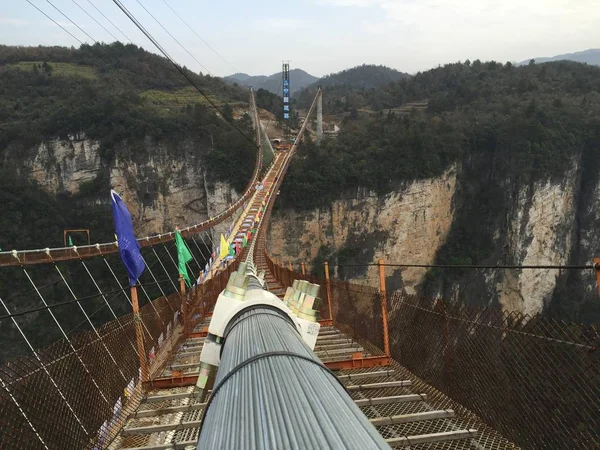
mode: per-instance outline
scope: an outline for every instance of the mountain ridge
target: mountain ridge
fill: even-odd
[[[520,62],[518,65],[522,65],[527,64],[533,59],[537,63],[541,63],[565,60],[568,60],[582,63],[586,63],[592,65],[600,65],[600,49],[587,49],[587,50],[562,54],[549,57],[541,57],[531,58]]]
[[[354,88],[375,88],[391,82],[409,77],[411,75],[383,65],[367,64],[363,64],[357,66],[324,76],[317,81],[313,86],[318,84],[324,87],[344,85]]]
[[[252,76],[245,73],[238,73],[223,77],[222,80],[229,84],[236,84],[247,87],[251,86],[257,90],[264,89],[276,94],[281,94],[281,89],[282,71],[268,76],[266,75],[260,75]],[[298,68],[290,70],[291,90],[292,94],[297,91],[317,81],[319,78],[312,75],[301,69]]]

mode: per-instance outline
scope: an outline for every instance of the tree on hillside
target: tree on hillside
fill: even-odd
[[[223,117],[226,121],[231,122],[233,119],[233,110],[232,106],[228,103],[227,103],[223,106],[222,111]]]

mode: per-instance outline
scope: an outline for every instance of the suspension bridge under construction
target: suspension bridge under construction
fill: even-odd
[[[275,151],[270,165],[262,164],[270,147],[251,92],[250,109],[258,146],[254,173],[241,197],[215,217],[179,230],[192,254],[191,272],[207,274],[190,287],[183,281],[174,253],[174,232],[138,239],[147,267],[139,294],[123,284],[117,243],[0,253],[0,270],[19,271],[21,282],[30,284],[30,294],[59,329],[59,339],[49,347],[35,348],[23,324],[28,316],[13,314],[2,299],[5,317],[27,345],[28,353],[0,366],[0,448],[17,449],[325,449],[412,448],[416,449],[597,448],[600,442],[600,370],[599,335],[595,328],[502,311],[499,307],[480,308],[386,291],[386,268],[380,261],[378,286],[359,285],[331,278],[327,264],[321,277],[308,274],[302,261],[286,265],[270,257],[267,237],[272,208],[291,161],[315,112],[318,134],[322,132],[322,94],[319,90],[289,151]],[[43,290],[30,274],[33,265],[59,277],[68,294],[63,305],[48,305]],[[53,309],[74,308],[87,319],[88,331],[65,332]],[[229,223],[227,243],[248,242],[234,257],[212,257],[221,229]],[[107,323],[96,324],[85,302],[92,296],[102,301],[115,317]],[[78,294],[64,268],[77,266],[93,293]],[[131,306],[131,314],[117,315],[110,306],[119,300]],[[96,281],[101,276],[114,285],[110,292]]]

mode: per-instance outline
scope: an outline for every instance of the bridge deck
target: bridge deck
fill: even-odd
[[[440,398],[433,399],[413,383],[413,378],[402,366],[394,366],[344,370],[336,372],[354,400],[393,448],[401,447],[443,449],[475,449],[515,448],[512,444],[489,432],[480,435],[473,427],[474,422],[456,417],[453,410],[436,407]],[[109,448],[114,449],[159,449],[195,447],[199,433],[200,421],[205,399],[199,398],[194,392],[194,383],[198,373],[198,358],[204,342],[204,338],[188,338],[179,347],[166,370],[178,370],[173,366],[190,364],[182,369],[189,386],[150,390],[137,410],[129,419],[118,437]],[[354,351],[365,351],[360,344],[333,327],[321,327],[315,351],[324,362],[349,358]],[[208,319],[196,328],[201,329],[208,324]]]
[[[443,449],[463,449],[470,448],[483,449],[516,448],[495,432],[467,414],[456,415],[451,401],[424,383],[417,380],[405,369],[392,361],[392,366],[339,370],[336,374],[347,388],[353,399],[392,447],[401,447]],[[205,318],[193,331],[192,337],[185,339],[173,353],[165,368],[153,384],[163,386],[148,392],[135,413],[131,415],[118,436],[110,445],[110,449],[149,449],[194,448],[197,442],[201,418],[206,399],[199,396],[194,389],[199,370],[200,356],[209,319]],[[350,360],[360,354],[365,357],[371,356],[367,344],[363,345],[332,326],[322,326],[315,349],[317,355],[325,364]],[[266,193],[270,189],[283,162],[282,154],[278,154],[263,183],[264,189],[256,192],[244,214],[251,216],[238,221],[238,232],[245,233],[252,227],[253,217],[267,198]],[[256,262],[260,270],[265,270],[268,289],[282,299],[285,290],[269,271],[263,254],[259,251],[256,255]]]

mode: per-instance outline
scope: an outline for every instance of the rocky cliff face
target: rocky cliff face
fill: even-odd
[[[187,226],[203,221],[221,211],[238,198],[238,194],[228,184],[220,182],[207,182],[201,151],[195,142],[186,141],[173,145],[146,140],[127,152],[116,152],[116,156],[108,162],[101,158],[98,143],[87,139],[74,139],[67,141],[54,141],[42,144],[22,158],[18,170],[25,176],[31,177],[46,191],[54,195],[63,194],[85,195],[88,201],[100,202],[109,201],[108,187],[113,188],[122,195],[132,215],[136,232],[140,236],[171,231],[176,225]],[[125,154],[133,155],[128,157],[120,156]]]
[[[288,261],[305,261],[310,267],[321,251],[327,258],[342,259],[339,263],[375,262],[380,258],[387,262],[412,262],[417,261],[427,264],[433,263],[438,247],[444,242],[452,221],[452,201],[456,187],[456,168],[451,168],[438,178],[410,183],[387,195],[380,197],[373,192],[359,190],[354,197],[334,202],[330,208],[308,212],[287,211],[275,215],[270,230],[269,243],[271,252],[276,258]],[[403,271],[397,280],[407,292],[414,293],[427,269],[411,268]],[[365,270],[345,270],[352,278],[374,283],[378,277],[376,267]]]
[[[561,184],[554,184],[548,181],[535,183],[525,187],[519,191],[513,215],[509,217],[509,224],[506,241],[506,250],[517,264],[528,265],[564,265],[569,263],[569,258],[573,243],[573,220],[576,215],[576,168],[574,168]],[[542,311],[549,303],[556,285],[557,279],[560,274],[558,270],[525,270],[517,271],[508,269],[495,274],[498,281],[496,288],[499,301],[505,310],[534,314]]]
[[[287,210],[276,212],[270,231],[270,251],[277,258],[286,262],[305,261],[311,266],[323,260],[329,260],[332,265],[345,263],[362,264],[375,262],[380,258],[389,263],[432,264],[447,240],[459,212],[465,209],[464,178],[460,167],[453,167],[438,178],[417,181],[399,187],[390,194],[380,197],[370,192],[359,191],[350,197],[333,203],[331,207],[305,212]],[[489,234],[493,247],[484,261],[472,261],[478,264],[553,265],[588,264],[600,251],[600,185],[597,174],[582,174],[582,163],[575,161],[561,181],[544,180],[521,186],[505,196],[504,204],[498,204],[499,216],[488,222],[481,216],[481,225],[474,224],[474,231]],[[471,270],[448,280],[443,273],[427,294],[484,305],[499,302],[505,310],[534,314],[547,310],[556,311],[558,317],[565,317],[563,309],[570,309],[575,301],[579,309],[573,318],[582,320],[587,306],[596,294],[594,274],[590,271],[526,270]],[[427,270],[418,268],[386,271],[388,289],[402,289],[409,293],[422,292]],[[352,268],[339,269],[337,275],[377,286],[377,272],[374,266],[367,270]],[[479,186],[468,186],[476,191]]]

